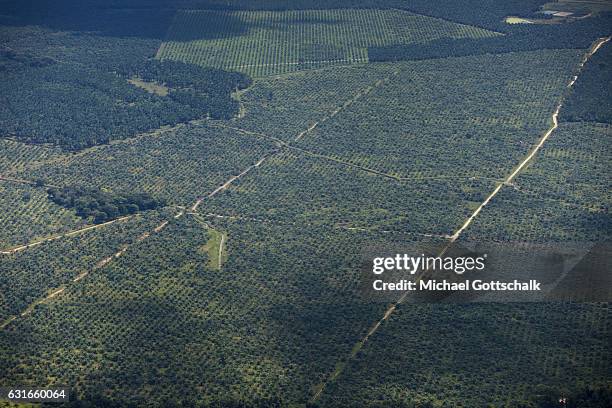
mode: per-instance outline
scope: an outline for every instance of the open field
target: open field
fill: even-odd
[[[460,38],[468,37],[475,38],[494,35],[491,31],[396,10],[338,9],[334,10],[258,11],[220,12],[188,10],[178,12],[174,19],[166,40],[157,52],[157,59],[170,59],[243,72],[258,77],[332,65],[344,65],[368,62],[367,47],[401,43],[417,43],[443,37]]]
[[[509,24],[532,24],[535,23],[531,20],[526,19],[518,17],[508,17],[504,20]]]

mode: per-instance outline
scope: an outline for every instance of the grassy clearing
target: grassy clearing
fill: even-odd
[[[169,88],[163,85],[156,82],[145,81],[139,78],[135,77],[128,80],[128,82],[135,86],[145,90],[147,92],[161,96],[168,96]]]
[[[509,24],[533,24],[533,21],[519,17],[509,16],[510,17],[506,17],[505,21]]]
[[[209,253],[210,260],[209,265],[211,267],[220,270],[227,257],[226,246],[227,235],[223,232],[212,229],[209,232],[210,239],[208,244],[210,248]]]
[[[371,10],[345,9],[341,10],[256,11],[219,12],[215,11],[181,11],[177,15],[167,37],[157,53],[158,58],[184,61],[201,65],[240,71],[256,77],[334,65],[342,65],[368,62],[367,47],[394,44],[421,43],[444,37],[461,38],[467,37],[476,38],[495,35],[490,31],[470,26],[458,24],[397,10]]]
[[[227,253],[226,249],[227,237],[227,233],[211,228],[209,225],[205,224],[204,225],[208,232],[208,239],[205,245],[201,246],[201,250],[205,252],[208,256],[208,267],[214,270],[221,270],[223,264],[227,258]]]

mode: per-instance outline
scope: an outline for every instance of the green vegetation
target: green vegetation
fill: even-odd
[[[51,143],[74,150],[128,137],[149,130],[198,118],[228,118],[238,112],[238,103],[231,98],[231,93],[240,86],[248,85],[248,81],[236,74],[193,66],[176,70],[178,63],[150,62],[144,63],[144,68],[133,69],[125,76],[70,64],[57,63],[44,67],[20,69],[6,73],[6,80],[0,83],[0,92],[8,102],[0,108],[0,133],[13,136],[31,143]],[[152,94],[127,82],[133,72],[148,80],[154,79],[173,88],[166,97]],[[187,88],[187,78],[196,78]]]
[[[551,116],[581,57],[582,51],[557,50],[468,57],[394,64],[399,74],[347,108],[332,120],[321,124],[297,144],[301,147],[365,167],[397,176],[412,178],[414,183],[426,178],[486,178],[501,179],[514,167],[551,125]]]
[[[171,223],[166,229],[131,247],[121,257],[69,288],[52,302],[39,305],[26,320],[18,319],[0,333],[0,349],[5,357],[0,368],[5,374],[0,384],[17,382],[29,384],[71,383],[80,398],[95,401],[98,395],[117,401],[154,406],[205,404],[225,405],[242,401],[246,406],[271,405],[273,401],[306,403],[312,390],[365,332],[370,322],[382,312],[384,305],[361,302],[358,290],[359,252],[363,245],[382,239],[380,235],[339,230],[326,227],[313,228],[257,222],[217,220],[212,227],[227,231],[229,257],[221,273],[208,267],[209,259],[200,247],[209,241],[208,230],[188,215]]]
[[[567,89],[588,46],[609,31],[609,15],[551,26],[505,24],[507,15],[530,19],[546,0],[345,0],[108,0],[0,0],[0,326],[0,386],[69,385],[80,400],[65,405],[74,408],[135,406],[241,408],[430,407],[560,408],[559,397],[567,397],[566,407],[585,407],[610,400],[610,303],[400,304],[365,342],[360,342],[390,306],[363,295],[363,262],[373,248],[441,248],[552,125],[552,114],[562,101],[561,122],[532,161],[481,210],[456,242],[460,245],[490,242],[511,249],[513,244],[602,243],[610,242],[609,141],[608,43],[586,64],[573,89]],[[531,273],[523,262],[509,263],[508,272]],[[88,225],[86,220],[98,222],[134,213],[105,225]],[[315,404],[310,400],[327,383]]]
[[[284,141],[290,141],[314,124],[329,116],[335,110],[350,102],[357,95],[372,87],[381,79],[391,77],[395,68],[392,64],[370,64],[345,67],[333,67],[317,70],[297,72],[281,76],[257,79],[253,86],[240,95],[240,100],[244,108],[244,117],[232,120],[229,125],[275,137]]]
[[[4,250],[24,244],[42,238],[76,229],[82,226],[84,222],[71,211],[58,206],[49,201],[43,188],[9,182],[0,182],[0,226],[0,250]]]
[[[97,224],[112,220],[122,216],[148,210],[156,209],[165,205],[163,202],[157,200],[145,193],[134,193],[123,196],[93,188],[73,187],[65,187],[61,189],[51,188],[47,190],[49,199],[56,204],[69,209],[75,209],[77,216],[86,219],[93,218],[93,222]]]
[[[487,54],[498,54],[523,51],[567,49],[587,49],[596,38],[610,36],[610,24],[612,17],[610,13],[565,24],[506,24],[508,32],[506,36],[497,36],[474,39],[468,38],[459,39],[445,38],[434,40],[426,44],[396,44],[379,47],[370,47],[369,52],[370,61],[386,61],[417,60]]]
[[[608,146],[610,142],[610,126],[605,124],[571,123],[562,124],[531,165],[509,186],[505,186],[496,199],[490,203],[467,231],[465,239],[479,241],[493,240],[504,242],[535,242],[544,243],[567,242],[606,242],[610,239],[611,223],[609,211],[612,200],[605,174],[609,174],[609,164],[612,159]]]
[[[589,386],[574,391],[560,399],[558,390],[548,389],[538,390],[536,395],[530,399],[540,408],[595,408],[604,407],[612,405],[612,389],[610,386],[606,387],[595,387]]]
[[[572,390],[609,384],[609,328],[606,323],[611,315],[610,304],[587,304],[555,303],[545,304],[523,304],[421,305],[407,304],[401,305],[335,383],[331,384],[320,402],[321,407],[349,407],[357,400],[362,407],[469,407],[490,406],[508,408],[524,407],[528,408],[547,407],[533,403],[534,398],[544,387],[559,398],[568,395]]]
[[[397,10],[338,9],[334,10],[267,11],[244,11],[228,12],[187,10],[178,12],[170,29],[167,41],[163,43],[156,57],[163,60],[170,59],[183,61],[200,65],[240,71],[258,77],[307,69],[368,62],[368,47],[392,44],[422,43],[442,37],[461,38],[479,38],[496,34],[482,29],[453,23]]]
[[[42,178],[50,184],[104,189],[119,195],[131,194],[136,191],[143,192],[170,204],[187,205],[224,183],[230,176],[236,175],[274,149],[273,144],[260,137],[243,135],[232,130],[194,124],[163,129],[128,140],[86,150],[77,154],[67,154],[52,163],[30,163],[18,176],[34,180]]]
[[[151,229],[160,219],[160,214],[148,212],[146,216],[133,218],[109,225],[100,229],[93,229],[76,235],[45,242],[35,247],[8,255],[0,254],[0,294],[0,325],[10,316],[20,314],[35,301],[54,291],[59,287],[68,283],[83,273],[93,271],[99,262],[115,253],[123,246],[131,243],[144,232]]]
[[[44,162],[52,160],[63,155],[61,149],[49,146],[34,146],[7,139],[0,139],[0,174],[7,175],[12,172],[21,170],[31,163],[38,162]]]
[[[5,79],[0,85],[5,102],[0,105],[0,132],[3,137],[13,137],[29,143],[51,143],[69,150],[76,150],[125,138],[160,127],[208,117],[222,119],[230,118],[238,112],[238,102],[232,98],[232,93],[249,85],[251,81],[244,75],[172,61],[162,62],[152,59],[159,43],[151,40],[101,37],[89,34],[76,35],[46,30],[39,27],[12,27],[2,26],[0,32],[3,42],[0,52],[0,68]],[[157,82],[169,89],[165,96],[148,92],[130,83],[134,77],[150,82]]]
[[[567,100],[562,109],[560,116],[562,120],[570,122],[578,121],[591,122],[612,123],[612,105],[609,97],[612,93],[612,45],[606,43],[602,47],[592,58],[583,71],[577,80]]]
[[[326,159],[313,157],[305,154],[283,153],[272,157],[250,177],[239,180],[224,192],[204,202],[202,210],[223,215],[238,216],[295,224],[331,225],[346,228],[363,228],[371,230],[390,230],[396,233],[407,232],[421,234],[446,235],[451,233],[472,212],[473,204],[485,200],[483,194],[493,189],[493,182],[477,180],[450,180],[398,181],[346,166]],[[446,211],[450,207],[454,208],[452,212]]]

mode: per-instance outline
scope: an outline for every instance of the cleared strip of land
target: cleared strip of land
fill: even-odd
[[[267,154],[238,174],[231,177],[221,185],[206,195],[198,198],[189,208],[189,212],[195,213],[204,200],[215,196],[228,188],[235,182],[263,164],[265,160],[279,152],[279,150]],[[120,257],[129,249],[131,245],[141,242],[148,238],[154,233],[159,233],[166,228],[170,221],[164,220],[150,231],[142,234],[133,244],[124,246],[113,255],[105,258],[96,263],[92,270],[97,270],[104,267],[114,260]],[[80,281],[88,275],[90,271],[86,271],[73,278],[71,282],[56,289],[49,295],[30,304],[20,315],[22,317],[27,315],[38,305],[50,300],[59,295],[66,289],[68,284]],[[355,101],[368,93],[382,81],[388,80],[388,77],[378,81],[374,84],[360,91],[355,95],[343,104],[336,108],[317,123],[324,121],[336,115]],[[3,329],[18,317],[12,316],[0,324],[0,329]],[[173,217],[173,219],[178,219],[184,216],[188,212],[182,207]],[[219,267],[221,267],[223,246],[223,239],[219,248]],[[296,138],[303,136],[309,132],[308,128],[306,131],[300,132]],[[80,232],[74,231],[70,234],[76,234]],[[87,229],[92,229],[92,227],[87,227]],[[40,245],[40,243],[35,243],[35,245]]]
[[[136,215],[129,215],[99,224],[93,225],[72,231],[66,233],[54,235],[49,237],[26,244],[11,248],[6,250],[0,251],[0,254],[4,254],[7,255],[22,251],[42,244],[45,242],[53,241],[61,238],[74,236],[85,232],[108,226],[109,225],[129,219]]]
[[[512,181],[536,155],[541,148],[558,126],[558,115],[563,103],[563,97],[551,116],[552,125],[540,139],[530,152],[506,178],[503,183],[498,184],[495,188],[456,232],[450,237],[449,242],[438,256],[442,256],[461,234],[472,222],[489,202],[497,195],[504,185],[509,185]],[[354,359],[357,354],[365,345],[371,336],[375,334],[382,324],[385,321],[391,316],[398,306],[406,300],[409,292],[405,292],[399,299],[386,310],[381,319],[377,321],[367,333],[353,348],[347,360],[337,364],[333,373],[322,383],[317,387],[311,401],[316,402],[325,390],[327,385],[337,379],[349,362]],[[607,37],[596,40],[587,52],[578,67],[578,72],[568,84],[568,88],[572,88],[582,69],[589,59],[593,55],[606,43],[610,41],[611,37]]]

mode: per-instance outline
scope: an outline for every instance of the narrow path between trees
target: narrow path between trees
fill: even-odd
[[[469,226],[487,204],[497,195],[504,185],[509,185],[512,181],[527,165],[535,156],[558,126],[558,116],[563,103],[565,96],[562,96],[560,101],[551,116],[552,125],[545,133],[527,155],[514,169],[487,197],[483,202],[454,234],[450,236],[447,244],[438,256],[442,256],[449,248]],[[314,394],[311,399],[311,402],[316,402],[320,397],[328,385],[339,377],[347,365],[354,359],[370,338],[392,314],[398,306],[406,300],[409,292],[405,292],[394,304],[387,308],[381,319],[374,324],[363,338],[356,343],[347,359],[338,363],[335,369],[324,382],[318,385]],[[576,75],[573,76],[567,87],[569,89],[574,85],[584,66],[588,61],[606,42],[610,41],[611,37],[606,37],[597,39],[584,56],[578,67]]]
[[[51,188],[59,188],[61,187],[55,185],[42,183],[41,185],[39,182],[23,179],[0,175],[0,181],[10,182],[14,183],[31,185],[32,186],[37,186]]]
[[[8,255],[34,247],[38,246],[46,242],[53,241],[59,239],[76,235],[92,230],[105,227],[109,225],[129,219],[138,215],[130,215],[122,217],[116,219],[99,224],[92,225],[79,229],[71,231],[65,233],[57,234],[38,240],[25,244],[18,246],[5,250],[0,251],[0,254]]]
[[[373,91],[389,81],[395,76],[399,75],[400,71],[396,70],[390,75],[386,77],[375,82],[375,83],[360,91],[352,98],[347,101],[342,105],[323,118],[317,121],[312,124],[305,130],[299,133],[294,139],[294,141],[298,141],[306,135],[308,134],[321,124],[336,116],[339,113],[352,105],[360,99]]]
[[[222,255],[224,243],[226,236],[224,233],[221,233],[221,238],[218,253],[218,270],[220,271],[222,268]]]
[[[222,124],[215,123],[210,125],[214,127],[219,127],[236,131],[248,135],[266,138],[275,142],[279,148],[284,148],[291,150],[310,156],[334,162],[338,164],[400,182],[405,181],[447,180],[488,180],[496,182],[504,181],[498,178],[474,175],[443,175],[421,176],[399,176],[374,169],[330,156],[324,153],[320,153],[296,146],[272,136],[263,133],[251,131],[236,127],[229,126]]]
[[[260,166],[269,158],[280,152],[282,150],[274,150],[266,154],[255,163],[251,165],[237,175],[232,176],[225,182],[207,195],[198,198],[188,210],[182,208],[173,217],[173,219],[178,219],[185,215],[187,211],[196,212],[198,208],[204,200],[211,198],[230,187],[234,182]],[[307,134],[319,124],[334,116],[374,89],[390,79],[390,77],[379,80],[374,84],[360,91],[352,98],[304,131],[298,134],[294,140],[297,140]],[[142,234],[134,243],[125,245],[113,255],[103,259],[97,263],[91,270],[94,271],[104,267],[114,260],[120,257],[133,245],[143,241],[154,233],[159,233],[169,224],[170,220],[165,220],[150,231]],[[71,282],[57,288],[49,295],[30,304],[20,315],[22,317],[28,315],[38,305],[48,301],[63,293],[70,283],[75,283],[86,277],[91,272],[85,271],[73,278]],[[0,329],[3,329],[18,318],[19,316],[11,316],[0,324]],[[167,128],[162,131],[164,132],[172,130],[173,128]],[[200,122],[200,120],[188,122],[196,124]],[[174,128],[183,126],[186,124],[179,124]],[[222,249],[221,247],[218,254],[222,255]],[[395,75],[400,72],[396,71]]]
[[[303,226],[316,227],[320,227],[327,224],[319,224],[307,223],[302,221],[284,222],[276,220],[271,220],[262,218],[250,217],[238,215],[226,215],[213,213],[209,213],[201,216],[209,218],[226,219],[232,221],[238,220],[272,225],[277,227],[296,226],[305,227]],[[398,234],[397,231],[359,227],[347,225],[342,225],[336,224],[328,227],[331,228],[354,232],[361,232],[383,234]],[[450,236],[440,233],[410,232],[401,232],[402,235],[415,236],[420,236],[428,238],[437,238],[450,239]],[[196,212],[188,212],[189,215],[194,215],[199,214]]]
[[[232,70],[236,70],[248,68],[263,67],[270,67],[291,66],[306,65],[325,64],[329,64],[326,68],[336,65],[344,64],[344,66],[348,65],[368,63],[370,61],[366,58],[360,58],[348,59],[344,58],[346,59],[324,60],[301,61],[295,62],[273,63],[252,64],[240,65],[233,65],[226,68]]]

